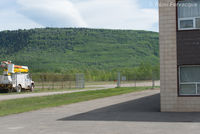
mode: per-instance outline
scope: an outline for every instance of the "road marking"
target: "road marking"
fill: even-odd
[[[23,127],[19,126],[17,127],[10,127],[7,129],[12,130],[17,130],[25,128]]]

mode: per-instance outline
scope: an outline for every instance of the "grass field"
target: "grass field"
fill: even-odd
[[[152,87],[124,87],[122,88],[115,88],[103,90],[93,91],[87,91],[74,93],[58,95],[54,95],[41,97],[36,97],[19,99],[9,100],[4,101],[0,101],[0,116],[2,116],[19,113],[26,112],[34,110],[36,110],[44,108],[53,107],[70,104],[79,102],[84,101],[100,98],[112,96],[129,93],[139,91],[150,89]]]

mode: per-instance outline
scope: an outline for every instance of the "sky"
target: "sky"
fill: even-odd
[[[158,13],[157,0],[0,0],[0,31],[5,30],[30,29],[34,28],[55,27],[60,27],[58,28],[67,27],[80,27],[93,28],[116,29],[144,30],[153,31],[158,31]]]

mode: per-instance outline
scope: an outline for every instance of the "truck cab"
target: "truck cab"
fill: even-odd
[[[30,74],[26,73],[20,73],[22,74],[18,73],[20,74],[13,74],[11,77],[12,81],[12,85],[15,89],[17,92],[22,92],[19,90],[28,90],[33,91],[34,87],[34,80],[33,82],[30,76]]]

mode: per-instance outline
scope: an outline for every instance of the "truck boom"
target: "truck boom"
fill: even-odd
[[[14,65],[14,73],[28,73],[29,71],[28,67],[26,66]],[[1,67],[5,69],[3,70],[6,72],[8,72],[8,66],[12,64],[11,61],[2,61],[1,63]]]

